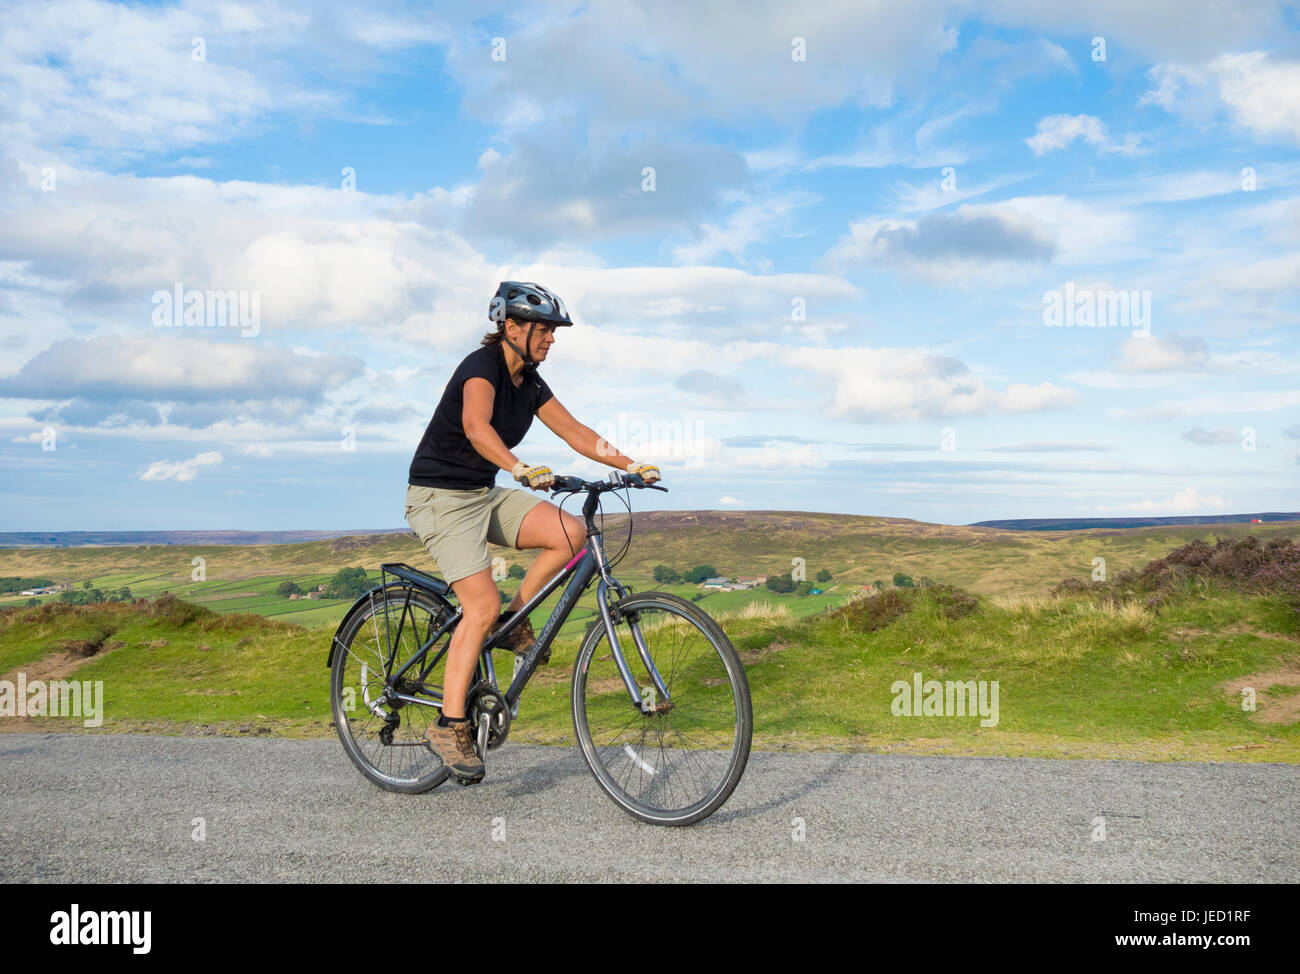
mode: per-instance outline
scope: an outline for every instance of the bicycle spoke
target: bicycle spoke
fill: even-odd
[[[603,787],[633,813],[655,822],[679,817],[691,821],[717,807],[735,785],[735,767],[748,757],[748,690],[741,673],[739,684],[734,674],[740,664],[729,644],[694,618],[699,611],[685,602],[679,610],[671,597],[645,596],[646,604],[635,605],[639,629],[650,660],[669,696],[659,698],[650,669],[646,669],[629,623],[618,627],[620,645],[647,702],[656,708],[668,703],[666,710],[621,712],[630,703],[606,636],[600,635],[585,657],[586,671],[575,677],[575,718],[587,758]]]

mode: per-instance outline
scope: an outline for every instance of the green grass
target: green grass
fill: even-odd
[[[1104,609],[1081,597],[983,600],[972,613],[952,619],[933,590],[902,592],[903,613],[871,631],[865,603],[799,618],[795,599],[775,606],[756,600],[716,614],[745,661],[753,696],[756,747],[946,753],[1300,762],[1300,722],[1274,724],[1243,711],[1227,680],[1300,665],[1300,633],[1295,612],[1278,599],[1200,586],[1171,597],[1157,612],[1135,603]],[[178,602],[170,614],[151,616],[141,604],[20,610],[0,617],[0,672],[31,666],[72,638],[125,644],[91,659],[76,670],[76,679],[105,681],[105,729],[180,732],[199,726],[226,732],[329,736],[327,633],[249,614],[220,614]],[[556,643],[552,663],[541,669],[524,695],[514,739],[570,743],[569,677],[582,626]],[[909,682],[916,671],[926,680],[998,681],[998,725],[981,728],[978,718],[894,716],[895,682]],[[1256,688],[1278,701],[1295,692],[1288,685]],[[497,654],[499,677],[509,681],[510,653]],[[32,722],[49,730],[73,727],[53,718]]]

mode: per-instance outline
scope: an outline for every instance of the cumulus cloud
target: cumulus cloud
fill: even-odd
[[[1077,139],[1081,139],[1104,153],[1134,155],[1139,152],[1140,137],[1133,134],[1126,135],[1120,142],[1112,140],[1104,123],[1094,115],[1058,115],[1046,116],[1039,121],[1035,135],[1025,140],[1036,156],[1065,147]]]
[[[0,379],[0,397],[55,400],[72,398],[114,404],[125,401],[165,401],[191,403],[283,396],[319,402],[328,388],[358,376],[363,368],[359,358],[343,355],[305,355],[238,339],[223,342],[189,338],[167,330],[155,336],[101,335],[86,339],[69,338],[57,342],[33,357],[13,375]]]
[[[183,482],[194,480],[200,467],[220,465],[223,459],[221,452],[211,451],[201,453],[190,459],[178,461],[169,461],[161,460],[152,462],[146,470],[138,476],[140,480],[165,480],[172,479]]]
[[[912,274],[949,283],[1022,280],[1025,267],[1037,264],[1077,264],[1100,259],[1116,259],[1126,246],[1132,246],[1134,225],[1130,214],[1055,196],[1018,197],[990,204],[964,204],[952,211],[929,214],[914,220],[878,216],[851,223],[849,232],[825,255],[829,267],[844,268],[859,264],[894,266]]]
[[[1120,347],[1119,368],[1127,372],[1166,372],[1195,370],[1204,367],[1209,360],[1209,354],[1204,340],[1197,337],[1174,334],[1168,334],[1128,340]]]
[[[901,420],[977,414],[985,411],[1030,412],[1067,407],[1077,400],[1077,393],[1046,383],[1036,386],[1014,385],[1002,390],[991,388],[971,373],[962,361],[918,349],[857,347],[826,349],[774,347],[769,353],[784,362],[809,371],[833,383],[826,409],[832,417],[856,420],[892,419]],[[737,354],[755,354],[752,350],[737,350]]]
[[[1198,117],[1206,115],[1215,104],[1224,107],[1234,123],[1263,138],[1281,138],[1300,143],[1300,61],[1279,59],[1268,52],[1256,50],[1239,53],[1222,54],[1202,64],[1168,63],[1158,65],[1149,71],[1154,86],[1141,100],[1173,112]]]

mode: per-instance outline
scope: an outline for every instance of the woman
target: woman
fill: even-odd
[[[480,650],[490,628],[532,598],[587,542],[584,522],[525,490],[493,486],[499,469],[534,491],[544,491],[554,481],[551,469],[523,462],[510,451],[526,434],[535,415],[579,454],[641,476],[648,484],[660,479],[658,468],[629,459],[572,416],[555,397],[535,369],[547,358],[557,327],[573,325],[562,300],[538,284],[503,281],[490,304],[489,317],[497,326],[453,373],[411,463],[406,496],[406,519],[454,590],[464,614],[452,636],[446,658],[442,714],[424,738],[458,779],[480,781],[485,769],[475,750],[464,706]],[[507,612],[500,613],[500,595],[492,577],[487,542],[506,547],[543,549],[527,572]],[[535,637],[528,620],[522,620],[507,644],[520,653],[529,651]]]

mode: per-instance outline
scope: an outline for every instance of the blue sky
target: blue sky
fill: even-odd
[[[995,518],[1295,510],[1300,469],[1300,38],[1295,4],[1096,0],[1075,4],[925,0],[912,4],[678,4],[12,3],[0,24],[0,456],[3,530],[401,527],[407,464],[450,373],[488,328],[487,304],[500,279],[538,280],[564,297],[577,324],[561,332],[543,373],[566,407],[633,457],[659,464],[672,493],[635,497],[645,507],[839,511],[956,523]],[[177,288],[242,295],[256,327],[159,325],[157,295]],[[601,475],[538,422],[516,454],[568,474]],[[1050,325],[1049,307],[1070,301],[1073,325]]]

